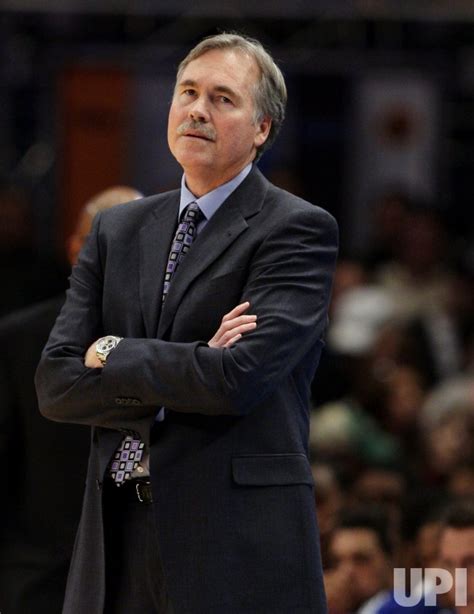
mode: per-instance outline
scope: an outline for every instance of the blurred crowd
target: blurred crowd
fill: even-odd
[[[313,411],[311,419],[311,448],[330,614],[399,611],[385,604],[393,587],[393,568],[433,568],[446,566],[442,546],[446,517],[461,515],[469,536],[461,541],[469,546],[467,567],[474,568],[474,507],[469,503],[474,497],[474,268],[467,248],[451,229],[448,218],[434,208],[411,200],[401,192],[393,191],[378,199],[373,213],[374,233],[365,253],[354,256],[342,253],[336,273],[326,351],[313,384]],[[474,594],[474,577],[470,576],[469,592]],[[455,511],[461,503],[469,509]],[[454,606],[448,597],[445,607]]]

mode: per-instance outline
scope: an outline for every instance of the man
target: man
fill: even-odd
[[[88,482],[64,608],[66,614],[160,612],[179,614],[284,614],[323,613],[325,607],[311,471],[307,456],[309,387],[321,350],[336,254],[337,230],[334,220],[325,212],[269,184],[253,162],[274,139],[283,120],[286,90],[281,72],[258,42],[228,33],[202,40],[180,64],[169,116],[168,143],[173,154],[184,169],[181,190],[155,196],[99,216],[72,277],[67,303],[53,330],[36,375],[41,412],[53,419],[94,425]],[[225,313],[238,303],[258,316],[258,326],[239,331],[220,348],[207,343]]]
[[[454,582],[448,597],[451,606],[457,614],[472,614],[474,610],[474,501],[471,497],[452,504],[447,509],[443,521],[440,537],[439,550],[440,566],[448,570],[453,577],[457,579],[456,570],[465,570],[466,591],[465,600],[463,604],[461,587]],[[461,595],[458,603],[456,597],[456,587]],[[461,582],[461,576],[459,576],[458,582]]]
[[[61,610],[75,532],[78,524],[85,480],[90,437],[87,427],[48,422],[39,414],[33,380],[42,349],[64,301],[64,294],[14,312],[0,320],[0,341],[2,349],[0,360],[0,459],[4,472],[4,495],[0,513],[0,611],[10,614],[22,614],[33,611],[37,614],[58,614]],[[125,186],[116,186],[97,194],[82,209],[75,232],[68,242],[68,258],[71,265],[76,263],[79,250],[89,231],[96,213],[111,206],[141,197],[140,192]]]
[[[393,549],[388,534],[389,521],[387,516],[375,509],[349,508],[343,513],[329,541],[329,557],[333,567],[325,573],[325,580],[330,613],[343,613],[356,612],[360,614],[373,614],[388,597],[392,579]]]
[[[474,610],[474,498],[463,498],[449,503],[441,515],[439,534],[437,541],[437,559],[433,565],[435,573],[439,567],[449,572],[452,581],[450,591],[444,592],[445,586],[441,586],[438,580],[426,576],[426,569],[423,569],[423,581],[419,585],[410,587],[410,595],[419,595],[419,602],[412,606],[401,605],[392,595],[380,609],[378,614],[401,614],[408,612],[415,614],[471,614]],[[401,594],[406,595],[407,590],[404,586]]]
[[[117,205],[143,198],[143,194],[134,188],[123,185],[115,185],[100,192],[89,199],[80,212],[74,232],[69,238],[67,242],[67,254],[69,262],[73,267],[76,264],[81,250],[91,230],[92,224],[95,217],[99,212],[108,209]]]

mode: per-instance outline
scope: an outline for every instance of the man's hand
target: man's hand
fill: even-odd
[[[96,351],[96,346],[98,339],[91,344],[86,353],[84,363],[86,367],[93,368],[103,368],[103,364],[97,356]]]
[[[244,315],[250,306],[250,302],[246,301],[236,307],[228,313],[223,316],[221,324],[219,328],[215,334],[208,342],[209,347],[218,348],[229,347],[235,343],[241,338],[243,333],[248,332],[256,328],[257,315]]]

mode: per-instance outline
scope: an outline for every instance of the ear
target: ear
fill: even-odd
[[[254,144],[256,148],[260,147],[267,139],[272,125],[272,121],[269,117],[265,117],[259,122],[254,140]]]

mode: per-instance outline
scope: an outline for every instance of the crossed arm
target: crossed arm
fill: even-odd
[[[232,310],[223,316],[220,326],[214,335],[208,342],[208,346],[212,348],[227,348],[233,345],[241,338],[243,334],[256,328],[257,315],[245,314],[251,304],[247,301],[238,305]],[[98,358],[96,352],[97,339],[89,347],[86,353],[84,363],[87,368],[103,368],[104,364]]]
[[[241,305],[227,314],[215,335],[208,341],[180,342],[149,338],[126,337],[108,357],[106,368],[87,368],[93,364],[95,349],[90,349],[91,340],[104,334],[101,319],[104,282],[102,268],[107,251],[107,233],[97,223],[80,261],[73,273],[67,302],[51,334],[36,375],[36,380],[40,411],[51,420],[81,423],[112,428],[138,430],[137,422],[146,424],[154,419],[157,407],[164,406],[176,412],[241,416],[253,411],[262,400],[278,388],[299,364],[309,371],[316,366],[327,320],[327,306],[337,250],[337,227],[332,218],[319,209],[297,207],[275,221],[254,252],[245,285],[240,293],[258,314],[258,327],[249,334],[238,327],[255,325],[255,321],[238,320],[248,308]],[[89,347],[91,362],[83,363]],[[122,399],[136,402],[123,405]]]

